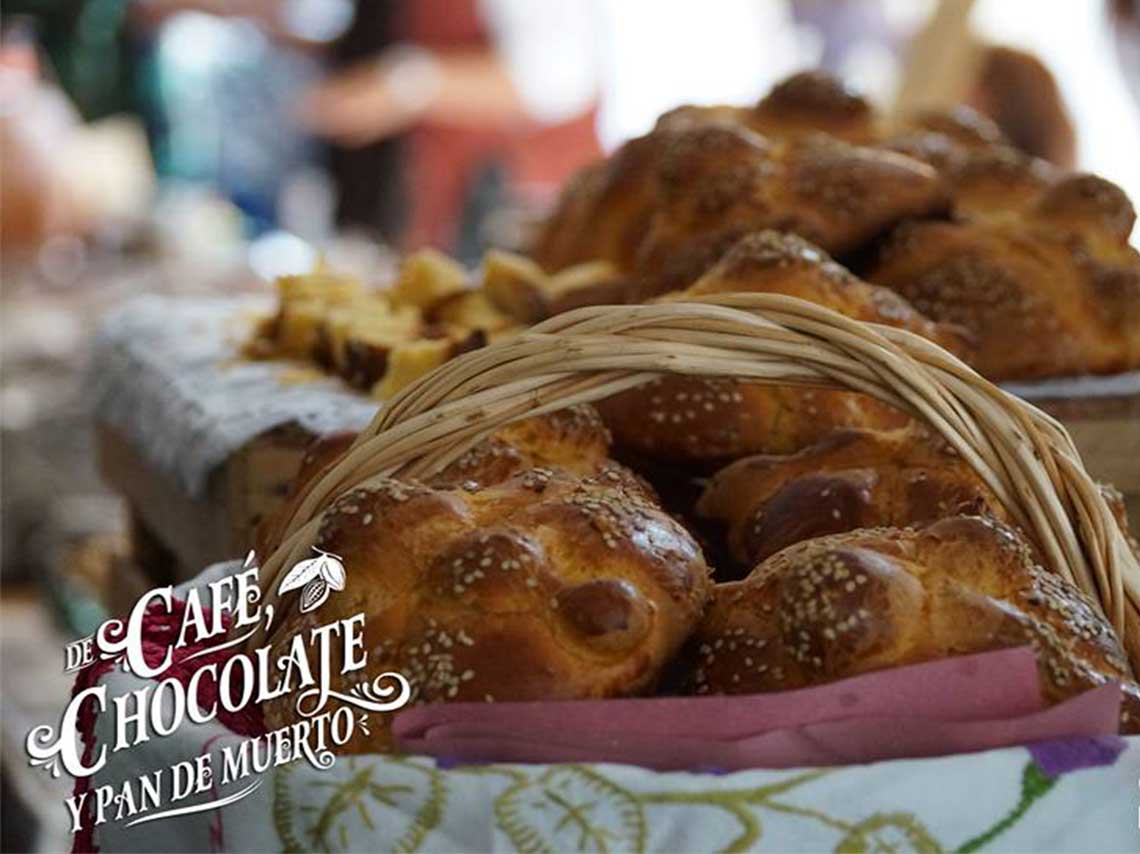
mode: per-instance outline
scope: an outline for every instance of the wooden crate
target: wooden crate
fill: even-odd
[[[108,484],[126,499],[131,513],[131,532],[136,561],[149,579],[164,583],[180,581],[193,576],[213,562],[244,556],[252,546],[257,524],[280,506],[312,435],[297,425],[287,425],[265,432],[240,448],[212,473],[202,497],[190,497],[173,478],[153,468],[116,429],[101,423],[97,427],[97,449],[101,471]]]

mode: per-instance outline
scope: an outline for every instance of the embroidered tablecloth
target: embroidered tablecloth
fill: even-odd
[[[778,851],[1140,851],[1140,738],[1113,737],[1044,743],[967,755],[886,762],[846,767],[742,772],[730,774],[660,773],[619,765],[497,765],[446,767],[424,757],[344,756],[325,771],[300,761],[201,795],[200,802],[249,793],[225,807],[132,826],[113,822],[97,826],[93,841],[104,851],[671,851],[773,850]],[[107,765],[91,780],[93,787],[124,781],[242,740],[217,722],[198,726],[187,724],[175,735],[112,754]],[[117,668],[103,676],[115,697],[142,686],[142,680]],[[111,715],[99,715],[94,724],[98,744],[113,739]],[[190,583],[201,584],[235,568],[221,563]]]
[[[371,756],[341,757],[329,771],[317,771],[301,762],[267,773],[251,796],[221,810],[129,827],[105,827],[95,837],[104,851],[718,851],[741,850],[806,851],[1136,851],[1140,845],[1137,817],[1140,738],[1082,743],[1062,742],[955,757],[891,762],[844,768],[773,772],[757,771],[720,776],[676,773],[658,774],[623,765],[489,766],[442,769],[426,759]]]

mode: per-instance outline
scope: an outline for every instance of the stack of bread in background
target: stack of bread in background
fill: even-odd
[[[421,701],[604,697],[667,691],[726,693],[782,690],[935,658],[1026,644],[1037,650],[1044,694],[1053,702],[1110,679],[1127,684],[1122,727],[1140,731],[1140,691],[1118,641],[1097,605],[1054,573],[973,471],[939,438],[904,414],[860,393],[669,376],[603,401],[599,406],[508,427],[431,483],[386,482],[343,495],[326,516],[317,545],[350,563],[349,594],[325,607],[365,608],[367,641],[383,664],[412,676]],[[369,292],[330,273],[284,280],[277,314],[260,329],[250,352],[309,360],[384,399],[441,362],[571,308],[739,292],[778,293],[817,302],[856,319],[906,329],[942,345],[993,381],[1127,372],[1140,368],[1140,255],[1127,243],[1135,212],[1119,188],[1095,176],[1065,174],[1012,148],[990,122],[964,109],[887,125],[866,102],[831,79],[811,72],[786,80],[753,108],[683,107],[662,116],[654,129],[573,178],[526,256],[492,251],[474,277],[435,252],[412,255],[389,291]],[[348,442],[343,437],[315,448],[294,490],[337,458]],[[272,522],[262,530],[262,551],[277,544]],[[383,729],[360,749],[389,748]]]
[[[635,139],[570,180],[554,213],[539,229],[528,257],[492,250],[474,278],[437,251],[411,255],[391,291],[365,294],[358,285],[326,275],[285,279],[281,284],[281,313],[260,335],[264,353],[312,359],[351,376],[347,349],[374,341],[389,353],[412,338],[447,341],[460,353],[474,331],[486,339],[580,305],[640,302],[689,288],[727,256],[741,238],[767,231],[771,246],[789,234],[801,239],[767,263],[813,267],[832,279],[839,272],[832,259],[866,282],[888,288],[931,321],[956,327],[963,357],[991,380],[1004,380],[1123,372],[1140,366],[1140,257],[1128,242],[1136,212],[1120,188],[1094,175],[1065,173],[1010,146],[993,123],[966,108],[888,124],[865,101],[825,75],[804,72],[785,81],[753,108],[681,107],[663,115],[651,133]],[[746,289],[801,294],[870,320],[906,309],[906,303],[877,290],[839,288],[827,298],[807,282],[750,281],[746,273],[733,284]]]

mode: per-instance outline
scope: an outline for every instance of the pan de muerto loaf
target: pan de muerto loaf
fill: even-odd
[[[646,286],[661,292],[686,287],[741,234],[769,227],[799,233],[836,255],[856,250],[905,218],[944,214],[950,202],[943,179],[933,166],[881,146],[872,146],[875,120],[868,104],[835,81],[819,74],[804,74],[786,80],[754,107],[682,107],[663,115],[650,133],[625,143],[608,158],[583,169],[565,186],[555,210],[539,230],[530,250],[535,260],[548,271],[602,259],[634,278],[647,273],[649,281],[626,296],[628,302],[646,298]]]
[[[1095,604],[1073,586],[1036,563],[1028,546],[1014,530],[988,517],[955,516],[918,528],[868,529],[807,540],[775,554],[757,566],[746,580],[719,585],[692,645],[691,690],[698,694],[766,692],[800,688],[872,671],[948,657],[1029,644],[1036,651],[1044,698],[1053,703],[1113,680],[1125,684],[1122,730],[1140,730],[1140,692],[1116,636]]]
[[[785,386],[766,386],[713,378],[666,376],[598,404],[618,446],[654,459],[680,463],[723,461],[754,453],[787,453],[809,445],[839,426],[889,428],[907,423],[906,415],[866,396],[853,392]],[[749,292],[784,294],[816,302],[854,318],[907,329],[955,350],[962,343],[954,328],[933,324],[891,291],[865,283],[831,260],[822,250],[795,235],[766,231],[741,237],[696,283],[674,297],[679,300],[718,293]]]
[[[663,114],[656,123],[656,129],[690,127],[703,124],[718,123],[740,126],[771,139],[790,140],[821,133],[827,134],[851,143],[863,144],[873,142],[876,136],[877,118],[869,102],[834,77],[819,71],[807,71],[795,74],[778,84],[755,105],[746,107],[724,106],[681,106]]]
[[[502,481],[515,472],[534,467],[555,467],[586,476],[598,473],[609,460],[610,436],[593,406],[581,405],[508,424],[477,445],[431,479],[431,484],[455,486],[474,483],[485,486]],[[260,525],[256,539],[256,552],[264,557],[279,543],[281,533],[304,497],[306,488],[315,478],[341,459],[356,438],[355,432],[341,432],[315,439],[306,450],[284,507]]]
[[[346,567],[346,586],[316,610],[302,615],[288,597],[279,606],[288,617],[277,628],[278,643],[313,626],[364,612],[363,634],[372,676],[389,669],[403,673],[413,686],[413,702],[565,699],[628,696],[652,691],[662,670],[694,628],[710,590],[709,570],[696,544],[687,531],[660,509],[638,479],[614,463],[592,478],[554,469],[527,469],[487,488],[474,483],[452,488],[389,479],[354,489],[336,501],[324,516],[315,547],[338,556]],[[388,720],[374,717],[369,737],[358,733],[346,748],[350,752],[390,750]],[[288,698],[265,704],[266,721],[272,728],[293,720],[292,702]]]
[[[732,559],[749,568],[785,547],[810,538],[862,528],[906,527],[964,513],[986,513],[1004,519],[1007,515],[967,462],[943,440],[916,424],[890,431],[844,429],[835,431],[817,443],[791,455],[757,455],[738,460],[714,475],[697,504],[698,515],[724,523]]]
[[[877,262],[865,274],[868,280],[894,289],[930,319],[960,325],[972,334],[976,347],[973,363],[982,374],[994,380],[1119,372],[1140,367],[1140,254],[1127,243],[1136,216],[1130,201],[1116,185],[1091,175],[1073,175],[1056,182],[1023,210],[1004,215],[976,216],[955,222],[912,222],[899,227],[887,242]]]

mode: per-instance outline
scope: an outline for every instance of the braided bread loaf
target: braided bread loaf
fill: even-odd
[[[1029,548],[1013,530],[990,518],[957,515],[920,528],[866,529],[807,540],[768,557],[743,581],[719,585],[690,649],[688,689],[698,694],[767,692],[805,687],[879,669],[1027,644],[1036,650],[1045,700],[1056,702],[1111,680],[1124,683],[1126,699],[1122,711],[1122,730],[1140,732],[1140,692],[1117,639],[1097,607],[1073,586],[1037,565]]]
[[[992,380],[1126,371],[1140,366],[1140,254],[1127,243],[1136,216],[1131,204],[1117,186],[1091,175],[1074,175],[1056,182],[1021,210],[984,216],[976,215],[954,222],[913,222],[900,227],[887,242],[878,260],[866,272],[867,279],[897,291],[929,318],[967,328],[976,343],[973,365]]]
[[[431,482],[434,486],[491,485],[501,482],[516,472],[535,467],[554,467],[585,476],[598,474],[609,461],[611,437],[594,408],[589,406],[574,406],[539,417],[527,419],[509,424],[473,448],[434,477]],[[255,550],[262,556],[270,554],[279,542],[285,526],[298,507],[308,485],[343,456],[357,436],[352,432],[342,432],[315,439],[306,450],[284,506],[260,525],[257,532]]]
[[[710,571],[693,537],[659,507],[653,493],[637,476],[605,458],[605,431],[587,407],[514,424],[427,483],[389,479],[348,491],[325,512],[315,548],[338,556],[347,568],[346,588],[312,613],[298,613],[290,594],[280,603],[284,617],[271,637],[283,648],[290,637],[311,627],[363,612],[363,633],[373,673],[395,669],[411,681],[416,702],[595,698],[651,692],[663,670],[696,625],[710,590]],[[389,720],[381,718],[346,747],[349,753],[390,749]],[[291,699],[266,702],[263,710],[270,727],[292,721]],[[567,464],[559,469],[532,465],[535,460]]]
[[[777,87],[755,107],[681,107],[662,116],[652,132],[622,145],[609,159],[585,168],[565,187],[556,210],[544,224],[531,248],[531,255],[548,271],[600,258],[645,279],[632,300],[687,286],[741,234],[767,228],[797,232],[833,254],[855,250],[905,218],[945,213],[950,202],[936,169],[881,146],[871,148],[876,120],[867,102],[824,74],[795,75]]]
[[[653,458],[676,462],[718,462],[757,452],[787,453],[813,443],[840,425],[884,429],[906,424],[907,416],[869,397],[851,392],[757,385],[716,379],[667,376],[605,401],[599,407],[619,446]],[[823,252],[798,236],[768,231],[750,234],[738,240],[701,278],[674,298],[731,292],[785,293],[825,305],[855,318],[907,329],[958,350],[963,342],[954,328],[931,323],[891,291],[864,283],[834,262]]]
[[[751,567],[791,544],[815,537],[863,528],[906,527],[961,513],[984,513],[1004,519],[1006,514],[969,465],[949,445],[916,424],[891,431],[840,429],[815,444],[788,456],[760,455],[740,459],[720,471],[710,480],[696,507],[699,514],[724,524],[731,556],[741,565]]]

